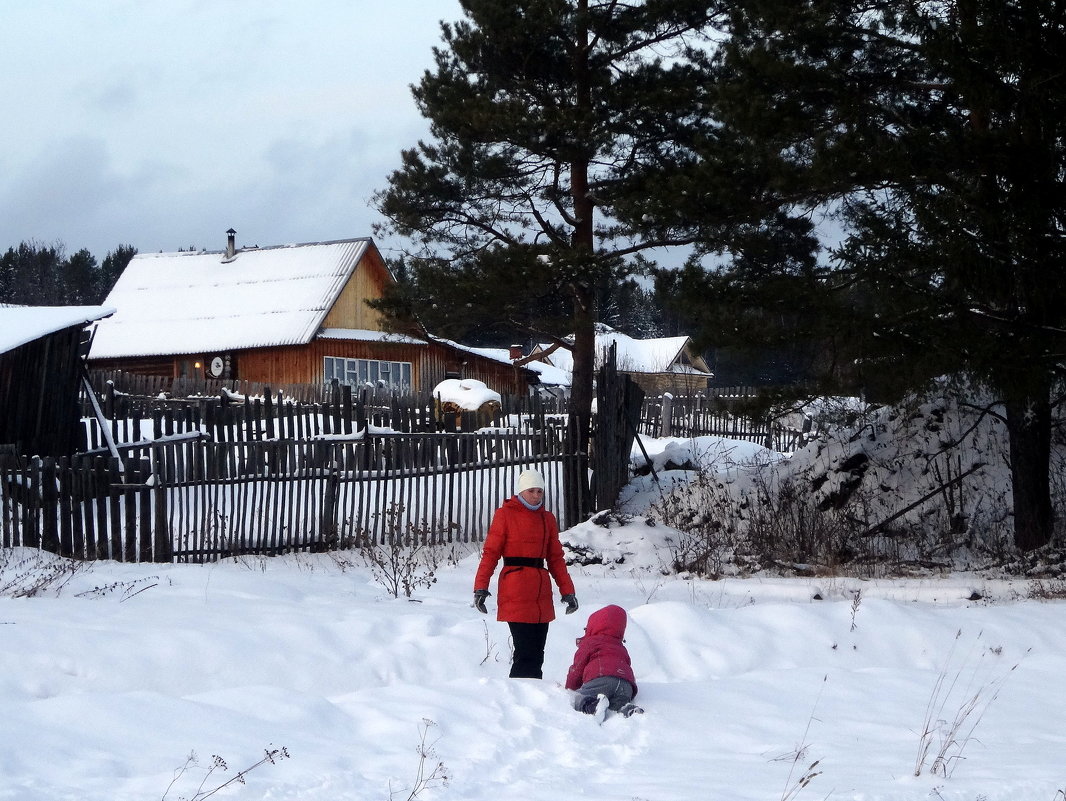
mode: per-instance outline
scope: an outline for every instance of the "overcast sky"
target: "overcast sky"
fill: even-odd
[[[440,43],[439,21],[460,18],[459,0],[34,0],[3,0],[0,14],[0,252],[27,240],[48,245],[62,243],[69,254],[86,247],[99,261],[119,244],[131,244],[142,252],[224,248],[227,228],[237,229],[237,245],[269,245],[369,236],[377,216],[367,203],[399,162],[400,151],[426,136],[427,124],[416,111],[409,88],[432,63],[431,47]]]

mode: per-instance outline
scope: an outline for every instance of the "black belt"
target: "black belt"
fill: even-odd
[[[504,566],[511,567],[528,567],[545,569],[544,558],[513,557],[504,557],[503,562]]]

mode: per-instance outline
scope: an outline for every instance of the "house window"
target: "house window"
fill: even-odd
[[[408,362],[385,361],[362,359],[351,359],[339,357],[324,357],[324,381],[329,385],[335,378],[339,383],[353,386],[363,386],[386,387],[409,392],[412,388],[412,364]]]

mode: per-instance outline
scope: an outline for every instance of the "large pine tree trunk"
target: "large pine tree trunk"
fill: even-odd
[[[570,467],[565,478],[565,500],[568,525],[573,525],[585,519],[591,511],[591,493],[588,476],[588,452],[591,430],[595,349],[595,309],[591,290],[583,284],[574,287],[574,342],[569,421],[569,439],[570,451],[574,456],[566,462]]]
[[[588,451],[591,432],[594,392],[596,304],[590,276],[582,274],[594,262],[595,244],[594,218],[596,209],[589,192],[590,154],[576,156],[570,163],[570,188],[574,219],[571,234],[571,243],[574,274],[572,283],[574,341],[570,407],[570,444],[576,457],[568,461],[572,468],[567,471],[565,492],[568,526],[584,520],[592,510],[591,492],[588,475]],[[574,104],[581,111],[577,116],[580,126],[592,119],[591,77],[589,67],[588,0],[578,0],[573,59],[574,82]],[[588,141],[587,131],[575,131],[577,141]]]
[[[1005,402],[1008,433],[1014,511],[1015,545],[1020,551],[1030,551],[1051,542],[1053,524],[1050,482],[1051,409],[1047,393],[1030,392],[1011,397]]]

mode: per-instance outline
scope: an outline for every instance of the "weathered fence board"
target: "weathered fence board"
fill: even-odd
[[[93,454],[74,458],[28,460],[28,464],[0,472],[3,544],[41,547],[78,558],[106,558],[128,561],[206,561],[237,554],[324,550],[411,539],[428,544],[469,543],[483,539],[495,508],[512,493],[514,476],[519,469],[535,465],[548,476],[550,503],[557,503],[563,466],[570,457],[562,448],[562,438],[548,432],[522,433],[490,431],[454,434],[381,434],[300,441],[264,440],[217,442],[194,435],[120,446],[120,459]]]

